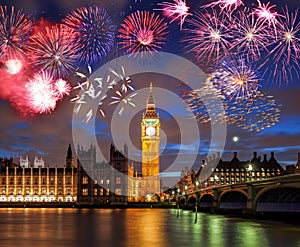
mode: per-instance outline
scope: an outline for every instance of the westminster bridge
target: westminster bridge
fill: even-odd
[[[235,184],[215,186],[199,189],[185,195],[181,195],[178,199],[179,204],[183,207],[191,208],[197,206],[201,209],[209,210],[212,212],[216,212],[230,210],[241,210],[246,215],[253,215],[260,212],[295,212],[300,213],[300,174],[292,174],[290,175],[280,176],[262,180],[251,181]]]

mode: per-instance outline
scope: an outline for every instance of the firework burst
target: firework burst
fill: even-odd
[[[120,28],[118,37],[121,41],[118,42],[120,48],[124,50],[126,54],[130,54],[131,55],[140,52],[144,53],[149,52],[156,52],[161,49],[167,39],[166,35],[168,34],[167,29],[167,23],[157,15],[154,14],[147,11],[138,11],[133,13],[126,18]]]
[[[278,106],[273,96],[265,94],[261,92],[258,92],[254,100],[252,98],[250,101],[238,102],[231,102],[227,105],[226,114],[227,116],[231,116],[231,118],[236,120],[232,123],[236,125],[236,126],[248,131],[254,131],[258,132],[271,127],[279,122],[280,114],[281,110],[279,104]]]
[[[13,6],[10,13],[9,12],[6,6],[0,6],[0,57],[4,59],[23,58],[23,56],[28,44],[27,42],[32,28],[32,20],[27,16],[20,10],[16,12]]]
[[[169,22],[171,23],[174,21],[181,20],[179,21],[180,29],[181,31],[182,29],[182,27],[187,16],[191,15],[189,12],[190,7],[187,6],[185,0],[173,0],[175,1],[171,3],[169,2],[158,3],[160,4],[157,4],[162,6],[162,9],[166,16],[167,16],[173,19]]]
[[[271,34],[272,33],[269,27],[265,25],[263,21],[256,19],[253,13],[250,14],[244,11],[239,11],[237,16],[234,17],[235,24],[232,30],[233,35],[234,39],[231,47],[231,51],[244,54],[256,60],[260,58],[261,52],[265,51],[268,52],[267,48],[273,38]]]
[[[230,43],[231,35],[229,30],[230,24],[226,15],[222,14],[217,14],[216,10],[212,9],[211,14],[206,10],[204,13],[198,12],[195,14],[193,19],[188,19],[187,22],[191,26],[185,30],[187,34],[183,41],[187,44],[187,51],[195,54],[197,62],[206,64],[210,62],[218,60],[223,54],[227,54]]]
[[[205,7],[211,7],[218,6],[223,10],[230,12],[237,9],[239,6],[244,5],[242,0],[218,0],[204,6]]]
[[[128,89],[134,91],[134,88],[130,85],[132,82],[131,78],[127,76],[126,75],[125,69],[122,65],[121,67],[121,72],[117,72],[117,71],[111,68],[109,68],[109,71],[116,77],[111,81],[110,85],[117,85],[119,80],[121,83],[121,91],[125,93],[127,93]]]
[[[119,116],[120,114],[121,116],[125,109],[125,105],[131,105],[132,107],[136,107],[136,106],[133,100],[134,100],[133,98],[138,94],[136,93],[130,94],[129,96],[125,96],[125,94],[121,94],[123,93],[117,90],[118,91],[115,91],[115,95],[113,96],[111,96],[111,98],[113,101],[109,103],[109,105],[118,104],[123,104],[119,112]]]
[[[61,98],[57,96],[57,92],[53,84],[53,78],[48,74],[44,72],[35,75],[33,79],[29,80],[29,82],[25,85],[27,93],[28,105],[28,107],[33,114],[41,114],[48,113],[53,112],[56,106],[56,102]]]
[[[259,5],[254,11],[255,14],[257,15],[258,19],[264,21],[262,22],[267,22],[269,26],[273,26],[276,32],[276,26],[278,14],[274,9],[277,6],[275,5],[270,5],[269,1],[267,4],[262,4],[260,0],[257,0],[257,1]]]
[[[81,61],[90,64],[97,62],[104,59],[112,49],[114,43],[115,29],[116,27],[113,23],[111,18],[105,10],[96,6],[91,7],[85,7],[79,8],[71,12],[62,22],[75,32],[75,37],[74,42],[78,44],[76,52],[79,56]]]
[[[258,83],[260,79],[259,75],[256,69],[250,61],[241,56],[236,57],[228,56],[221,60],[217,65],[215,69],[210,78],[210,80],[214,86],[220,89],[222,94],[229,100],[241,101],[246,100],[250,100],[256,96],[258,89],[260,85]]]
[[[61,99],[66,95],[70,95],[71,90],[72,88],[70,84],[66,81],[62,79],[58,79],[54,84],[54,86],[57,96]]]
[[[62,77],[66,77],[74,68],[78,56],[75,54],[76,46],[73,41],[74,34],[71,29],[61,25],[56,25],[51,27],[45,27],[45,30],[37,33],[33,35],[30,39],[31,46],[29,48],[29,55],[31,63],[36,70],[42,70],[47,72],[51,74],[56,78]]]
[[[294,12],[289,12],[287,7],[286,7],[282,17],[279,18],[277,25],[277,36],[272,45],[271,43],[272,48],[265,61],[266,62],[262,64],[265,68],[265,73],[270,75],[268,78],[269,80],[276,81],[280,83],[285,80],[287,81],[295,76],[299,77],[300,61],[300,23],[297,19],[298,15],[298,9]]]

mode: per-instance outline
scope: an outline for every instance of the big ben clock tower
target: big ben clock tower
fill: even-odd
[[[159,171],[160,167],[159,156],[160,134],[160,123],[158,115],[156,111],[155,103],[152,94],[152,83],[150,83],[150,94],[148,100],[147,99],[146,111],[143,115],[141,123],[141,130],[142,152],[142,175],[143,179],[142,188],[144,195],[153,194],[160,194],[160,186]]]

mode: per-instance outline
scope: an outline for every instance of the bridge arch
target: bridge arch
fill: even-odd
[[[247,205],[247,194],[245,191],[241,190],[232,190],[228,191],[224,191],[219,197],[218,201],[219,209],[246,209]]]
[[[300,212],[300,187],[283,186],[277,187],[279,186],[272,186],[274,187],[262,189],[256,196],[254,203],[255,209],[256,207],[256,212]]]
[[[195,206],[197,201],[196,197],[192,196],[188,198],[187,204],[187,208],[192,209],[194,209]]]
[[[199,207],[202,208],[212,208],[213,206],[214,196],[212,194],[206,193],[208,194],[204,194],[200,197],[199,202]]]

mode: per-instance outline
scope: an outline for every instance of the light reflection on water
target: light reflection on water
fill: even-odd
[[[198,213],[198,222],[194,224],[194,213],[187,211],[181,211],[180,216],[176,218],[176,210],[158,209],[128,209],[124,210],[112,209],[27,209],[0,209],[0,236],[1,246],[41,246],[45,247],[60,246],[72,246],[76,247],[87,246],[102,246],[106,247],[115,246],[167,246],[197,246],[230,247],[234,246],[253,247],[283,246],[288,247],[300,246],[300,228],[296,226],[272,222],[254,221],[236,218],[227,218],[220,215],[214,215]]]

